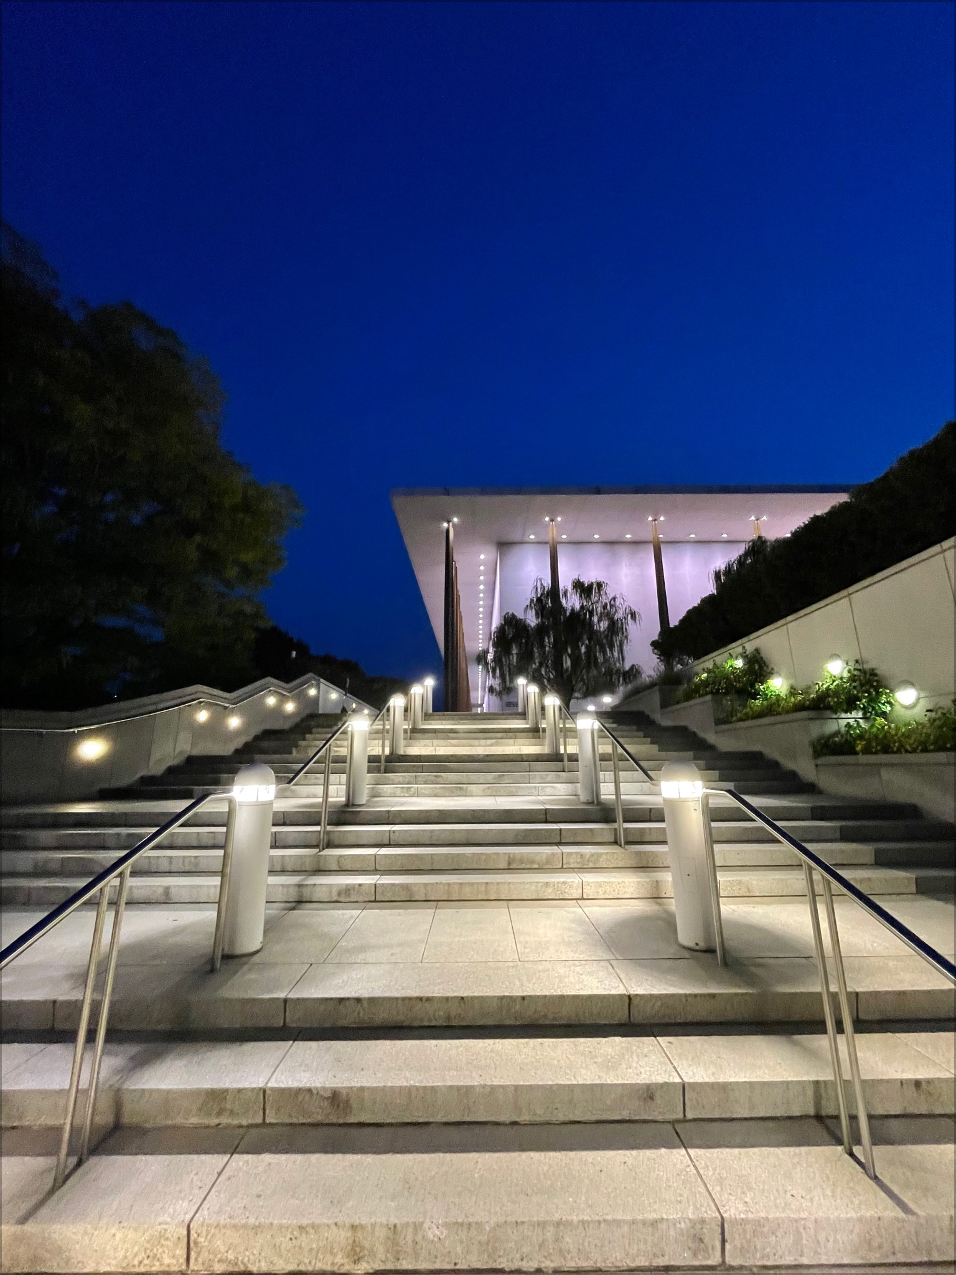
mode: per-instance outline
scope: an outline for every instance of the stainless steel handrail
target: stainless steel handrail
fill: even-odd
[[[719,962],[724,964],[719,888],[711,833],[710,798],[726,796],[798,856],[803,868],[831,1062],[835,1085],[844,1153],[854,1157],[854,1150],[827,959],[819,913],[814,873],[819,873],[836,984],[836,990],[854,1094],[865,1173],[872,1178],[876,1177],[875,1160],[855,1037],[855,1032],[833,894],[834,884],[941,975],[956,985],[956,965],[833,867],[732,788],[722,789],[702,789],[701,800],[705,846],[709,862]],[[597,719],[616,747],[621,749],[650,781],[650,775],[606,724]],[[620,845],[624,845],[618,770],[615,763],[615,799],[618,813]],[[563,702],[560,707],[571,717]]]
[[[113,882],[119,878],[113,914],[103,991],[93,1050],[77,1165],[87,1160],[119,949],[120,936],[132,866],[143,854],[205,805],[214,801],[227,801],[228,809],[213,950],[213,968],[218,969],[221,956],[225,906],[230,878],[237,803],[232,791],[220,791],[198,797],[122,855],[0,951],[0,970],[4,969],[83,904],[97,896],[97,908],[77,1031],[65,1113],[52,1187],[57,1190],[65,1180],[88,1033],[106,918]]]

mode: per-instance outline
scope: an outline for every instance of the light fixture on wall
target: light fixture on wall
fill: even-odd
[[[778,691],[782,690],[785,684],[785,681],[783,677],[779,675],[775,675],[769,679],[769,685]]]
[[[339,697],[339,693],[333,690],[330,694],[330,699],[335,702]]]
[[[733,666],[739,669],[744,666],[744,660],[742,656],[739,656],[733,659]]]
[[[308,696],[313,697],[317,695],[317,688],[313,685],[308,687],[306,692]]]
[[[296,705],[294,701],[290,700],[283,705],[285,713],[290,713],[295,711]]]
[[[632,537],[630,533],[626,533],[624,537],[626,541],[627,540],[630,540]]]
[[[592,538],[596,540],[600,538],[599,534],[598,533],[594,533]]]
[[[916,686],[912,682],[904,681],[894,690],[894,697],[899,704],[905,708],[910,708],[914,706],[919,698],[919,692]]]
[[[227,727],[231,730],[237,729],[241,724],[241,717],[235,714],[228,717],[226,721]]]
[[[609,694],[602,695],[602,702],[606,704],[610,704],[613,700],[613,696]]]
[[[696,534],[694,533],[689,533],[688,539],[696,539]]]
[[[846,661],[838,654],[831,654],[827,659],[825,663],[825,669],[833,676],[838,676],[843,673],[846,667]]]
[[[109,745],[106,740],[96,737],[86,739],[79,743],[75,751],[78,757],[84,761],[95,761],[102,757],[109,750]]]
[[[274,707],[277,702],[277,697],[273,694],[266,696],[265,703],[268,707]]]
[[[563,540],[568,539],[567,534],[562,533],[561,537],[559,537]]]
[[[195,717],[196,722],[202,724],[209,720],[210,714],[209,710],[205,708],[202,708],[196,712]]]
[[[536,536],[532,533],[527,537],[531,540],[537,539],[536,538]]]
[[[724,532],[726,533],[721,533],[721,538],[723,539],[727,539],[728,537],[728,533]]]

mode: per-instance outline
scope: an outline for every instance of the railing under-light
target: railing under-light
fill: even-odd
[[[705,854],[709,857],[709,874],[719,964],[725,964],[719,889],[710,823],[709,799],[725,796],[799,857],[803,868],[808,904],[844,1152],[856,1159],[847,1101],[829,967],[819,911],[817,877],[824,906],[839,1007],[860,1136],[863,1168],[869,1177],[876,1178],[875,1160],[855,1037],[853,1018],[832,887],[838,888],[939,974],[956,986],[956,964],[934,948],[879,903],[731,787],[720,789],[701,788]],[[651,784],[658,782],[605,722],[594,719],[611,741],[615,810],[619,846],[626,849],[618,754],[619,750]],[[567,731],[562,731],[564,766],[568,770]],[[574,722],[566,706],[560,703],[566,719]]]

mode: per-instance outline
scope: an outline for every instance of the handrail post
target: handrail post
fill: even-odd
[[[838,995],[852,1083],[856,1100],[857,1116],[865,1169],[870,1178],[876,1178],[874,1155],[856,1044],[852,1010],[849,1001],[842,951],[840,943],[831,885],[827,877],[821,876],[825,908],[836,977]]]
[[[323,788],[321,803],[319,853],[325,852],[326,847],[328,819],[329,793],[331,781],[332,757],[332,745],[326,751]]]
[[[81,1005],[63,1125],[54,1176],[54,1190],[59,1189],[65,1178],[69,1149],[80,1082],[93,996],[95,986],[111,881],[100,888],[83,998]]]
[[[622,802],[620,772],[617,743],[612,739],[611,746],[615,810],[617,829],[618,844],[623,851],[627,849],[626,843]]]
[[[89,1146],[96,1102],[103,1054],[119,949],[120,936],[132,868],[129,864],[120,876],[114,905],[110,940],[105,977],[88,1086],[87,1100],[79,1154],[79,1163],[85,1162],[89,1155]],[[105,894],[109,894],[111,886],[105,886]]]
[[[803,864],[809,905],[812,931],[820,981],[831,1062],[835,1083],[843,1146],[845,1153],[852,1156],[853,1147],[843,1079],[827,961],[823,941],[812,869],[805,860]]]
[[[228,800],[226,825],[214,937],[212,964],[212,972],[218,971],[221,964],[226,908],[231,879],[237,812],[237,803],[235,797],[229,796]]]
[[[726,966],[726,960],[722,922],[722,915],[714,845],[713,841],[710,808],[710,792],[704,791],[701,795],[701,807],[704,835],[704,846],[707,865],[715,933],[717,962],[719,966]]]

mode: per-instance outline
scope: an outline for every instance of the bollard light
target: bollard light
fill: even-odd
[[[433,676],[428,676],[423,679],[422,684],[424,688],[423,703],[423,711],[427,714],[433,712],[433,690],[436,680]]]
[[[422,727],[424,712],[424,686],[420,684],[415,684],[410,687],[409,696],[409,711],[410,725],[412,729]]]
[[[235,776],[233,794],[237,802],[231,874],[226,898],[223,937],[223,954],[227,956],[249,955],[259,950],[263,942],[273,809],[276,785],[274,772],[266,764],[258,763],[242,767]]]
[[[717,950],[722,960],[722,939],[718,943],[719,905],[707,806],[699,771],[692,761],[669,761],[662,767],[661,787],[673,891],[678,941],[682,946],[699,951]]]
[[[905,708],[910,708],[914,706],[919,698],[919,692],[916,686],[912,682],[904,681],[894,690],[894,697],[899,704]]]
[[[549,754],[557,754],[560,750],[559,738],[560,728],[560,708],[561,702],[558,696],[553,694],[549,694],[544,697],[545,733],[545,751]]]
[[[537,685],[529,682],[526,686],[526,709],[528,725],[540,729],[540,692]]]
[[[517,677],[515,683],[518,695],[518,713],[523,715],[526,711],[527,703],[527,678],[523,677]]]
[[[583,712],[576,717],[578,751],[579,787],[579,799],[586,804],[599,803],[601,798],[601,778],[600,761],[597,740],[597,732],[599,725],[596,719]]]
[[[390,710],[389,715],[389,751],[394,756],[404,754],[404,716],[405,696],[396,693],[389,701]]]
[[[348,720],[348,730],[349,734],[346,766],[345,805],[350,806],[360,806],[365,804],[367,799],[367,775],[368,743],[370,720],[364,713],[360,713]]]

